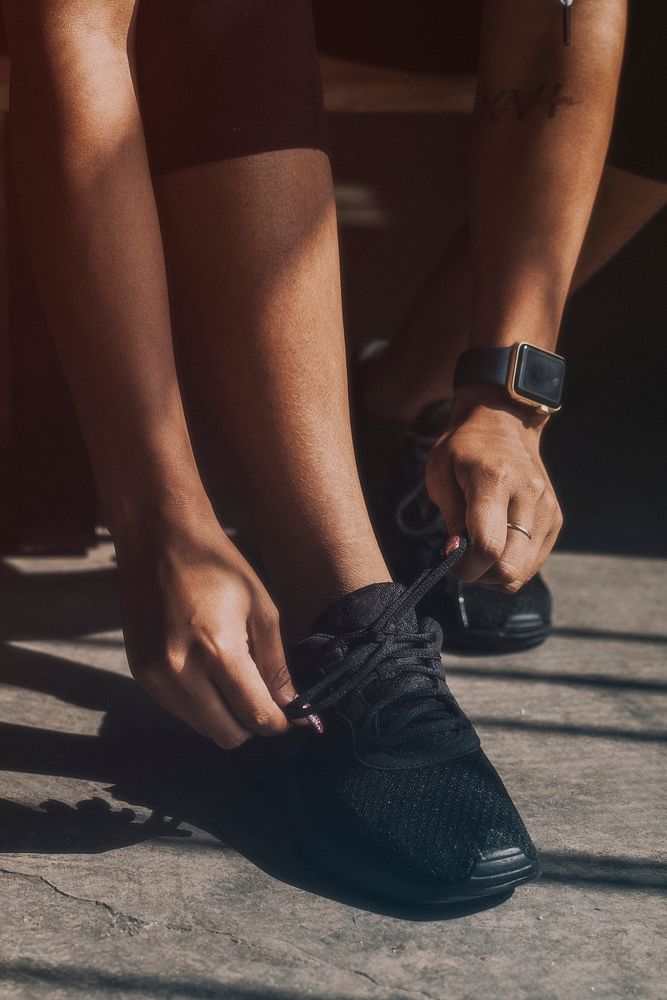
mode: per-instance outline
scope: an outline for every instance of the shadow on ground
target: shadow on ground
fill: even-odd
[[[275,789],[285,786],[280,756],[270,744],[258,741],[235,752],[221,752],[209,741],[201,739],[161,711],[130,678],[44,653],[4,645],[0,647],[0,683],[47,694],[82,708],[106,712],[97,737],[9,723],[0,724],[0,770],[65,777],[103,783],[119,808],[98,796],[71,805],[48,798],[36,808],[0,798],[0,854],[74,854],[99,853],[157,839],[178,843],[180,850],[236,850],[273,877],[311,892],[359,908],[412,920],[453,919],[503,903],[507,896],[435,909],[396,905],[349,890],[309,864],[297,851],[291,837],[291,820]],[[196,839],[183,823],[208,833],[210,839]],[[138,817],[132,805],[150,814],[146,820]]]
[[[51,799],[35,808],[0,799],[0,853],[98,853],[154,839],[177,842],[181,850],[236,850],[276,879],[351,905],[412,920],[452,919],[503,901],[505,897],[438,910],[393,905],[344,888],[306,863],[292,844],[289,815],[280,800],[266,791],[282,787],[280,755],[271,744],[258,742],[233,753],[223,753],[167,716],[126,676],[40,652],[3,644],[0,648],[0,683],[27,690],[41,692],[76,706],[106,713],[97,737],[6,723],[0,726],[0,768],[16,772],[69,777],[104,783],[118,804],[116,809],[103,798],[89,798],[73,806]],[[112,594],[112,573],[102,569],[98,573],[34,577],[17,575],[13,582],[16,607],[22,607],[21,592],[32,600],[36,586],[45,605],[53,609],[66,593],[70,598],[61,604],[60,634],[67,636],[118,620]],[[569,853],[545,855],[543,878],[553,882],[664,891],[667,887],[667,867],[651,860]],[[613,688],[620,682],[615,678],[560,675],[552,677],[502,669],[495,672],[512,681],[537,680],[571,684],[593,683]],[[567,730],[569,734],[633,740],[665,740],[665,732],[629,732],[582,726]],[[20,613],[5,621],[4,638],[27,638],[27,619]],[[95,593],[95,614],[88,620],[74,597],[83,591]],[[526,729],[526,720],[483,719],[487,725]],[[205,832],[210,839],[195,839],[183,823]],[[115,643],[119,639],[96,637],[82,641]],[[150,818],[138,818],[133,805]],[[465,672],[467,667],[458,665],[452,671]]]
[[[55,966],[28,961],[4,962],[0,971],[0,983],[37,988],[46,986],[53,990],[60,989],[80,991],[82,995],[97,996],[101,993],[112,996],[125,996],[137,994],[154,998],[172,998],[176,995],[186,996],[192,1000],[294,1000],[294,994],[270,987],[265,987],[260,990],[255,986],[248,988],[238,983],[226,985],[209,978],[185,980],[181,977],[153,976],[131,974],[123,975],[70,965]]]

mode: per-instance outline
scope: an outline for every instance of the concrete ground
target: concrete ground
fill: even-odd
[[[450,679],[522,811],[545,860],[542,880],[491,906],[427,912],[390,906],[336,885],[296,857],[279,810],[271,810],[254,786],[251,765],[193,740],[153,709],[128,676],[118,626],[110,548],[103,544],[85,560],[8,559],[0,571],[0,769],[0,995],[4,1000],[85,997],[131,998],[367,1000],[497,998],[552,1000],[587,998],[665,998],[666,847],[665,746],[667,711],[665,599],[667,562],[616,556],[556,554],[547,566],[557,608],[557,632],[543,649],[502,658],[449,658]]]

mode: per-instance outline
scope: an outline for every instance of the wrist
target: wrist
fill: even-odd
[[[143,548],[183,537],[194,537],[219,526],[208,497],[196,471],[190,482],[177,479],[152,478],[136,486],[128,486],[120,493],[115,489],[112,495],[103,496],[102,501],[110,533],[117,547],[123,549],[139,546]]]
[[[484,413],[497,417],[502,414],[512,418],[525,429],[540,433],[548,420],[548,415],[533,408],[514,401],[503,387],[481,384],[471,384],[458,387],[454,392],[449,426],[457,426],[475,415]]]
[[[171,420],[158,427],[138,425],[133,433],[128,432],[121,438],[114,425],[105,437],[89,445],[98,489],[108,528],[115,542],[127,538],[135,542],[155,524],[161,531],[175,531],[180,526],[193,525],[203,520],[215,518],[200,476],[184,422],[182,426]]]
[[[497,394],[488,398],[512,412],[520,413],[515,407],[547,414],[557,412],[562,404],[565,369],[565,362],[562,357],[524,341],[511,346],[490,348],[473,348],[465,351],[459,356],[454,375],[454,391],[473,386],[477,398],[479,387],[492,387]]]

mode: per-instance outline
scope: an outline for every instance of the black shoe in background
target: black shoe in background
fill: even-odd
[[[402,584],[379,584],[363,588],[336,601],[318,620],[313,634],[293,648],[288,658],[300,695],[285,711],[292,720],[314,714],[321,720],[321,734],[313,728],[296,728],[281,740],[291,764],[292,786],[290,799],[298,809],[298,840],[304,852],[343,880],[396,900],[436,904],[504,893],[538,875],[537,852],[501,779],[480,748],[478,736],[446,685],[441,662],[441,632],[435,621],[417,618],[414,607],[466,549],[462,540],[457,551],[406,589]]]
[[[395,578],[404,582],[413,579],[437,558],[447,532],[442,516],[425,491],[425,469],[429,450],[446,428],[450,409],[449,400],[429,405],[412,425],[357,414],[355,429],[359,469],[370,514],[382,551]],[[446,649],[467,652],[507,652],[529,648],[544,642],[551,630],[551,595],[541,575],[537,575],[515,595],[505,595],[472,583],[462,583],[449,575],[427,596],[423,611],[440,622],[444,632]]]

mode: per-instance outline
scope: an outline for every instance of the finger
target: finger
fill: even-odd
[[[146,668],[134,674],[136,680],[151,698],[167,712],[180,720],[202,735],[207,736],[210,735],[202,731],[196,720],[187,709],[186,699],[179,699],[174,685],[167,680],[162,664]]]
[[[461,534],[465,529],[465,514],[466,506],[464,493],[457,479],[454,466],[449,449],[448,441],[446,436],[437,442],[431,450],[426,469],[426,486],[429,497],[440,510],[450,534]]]
[[[541,550],[538,555],[536,562],[533,568],[533,575],[538,572],[552,551],[559,536],[563,523],[563,517],[557,502],[555,502],[555,507],[551,522],[551,526],[545,537]]]
[[[287,666],[282,639],[276,617],[275,627],[269,618],[268,622],[254,615],[248,629],[251,635],[251,654],[275,702],[283,708],[298,696]],[[297,727],[314,726],[318,732],[322,732],[322,722],[316,714],[292,720],[290,724]]]
[[[493,570],[478,582],[486,588],[499,593],[515,593],[539,572],[554,546],[560,532],[561,524],[556,523],[546,536],[542,546],[523,576],[523,581],[514,581],[498,583],[490,582],[493,574]],[[515,571],[509,568],[507,578],[517,575]]]
[[[429,497],[441,511],[449,537],[467,532],[466,515],[466,498],[463,490],[456,477],[453,462],[448,458],[445,462],[439,461],[437,465],[437,475],[433,474],[427,477],[427,485]],[[465,573],[465,556],[454,567],[453,573],[458,576],[462,567]]]
[[[297,695],[287,666],[278,615],[272,607],[270,611],[265,611],[260,614],[253,614],[248,626],[250,641],[250,652],[259,672],[276,704],[283,707],[291,702]]]
[[[509,496],[508,489],[501,480],[491,478],[482,472],[474,471],[467,482],[463,484],[466,502],[466,523],[469,539],[468,551],[455,568],[455,573],[462,581],[469,582],[480,579],[500,558],[507,543],[507,531]]]
[[[508,528],[506,546],[499,560],[477,581],[482,585],[492,587],[506,593],[516,593],[523,585],[533,575],[533,570],[539,550],[539,545],[521,533]]]
[[[546,536],[552,524],[552,512],[541,496],[535,500],[529,493],[511,498],[508,507],[506,545],[499,559],[479,580],[481,584],[501,589],[504,593],[516,593],[535,573],[540,563],[540,555],[543,550]]]
[[[240,724],[223,701],[218,690],[202,673],[200,668],[195,672],[186,668],[177,674],[169,675],[162,668],[148,671],[142,682],[148,692],[164,709],[183,721],[201,735],[211,739],[223,749],[234,749],[251,739],[254,734]]]
[[[210,668],[211,679],[240,724],[254,733],[267,736],[285,733],[290,727],[289,721],[274,700],[269,690],[248,650],[244,649],[225,652],[214,660]]]
[[[200,674],[195,683],[195,690],[191,693],[194,699],[191,709],[216,744],[223,749],[233,749],[237,748],[252,738],[254,734],[249,728],[240,723],[232,708],[224,702],[216,685],[208,678]]]

